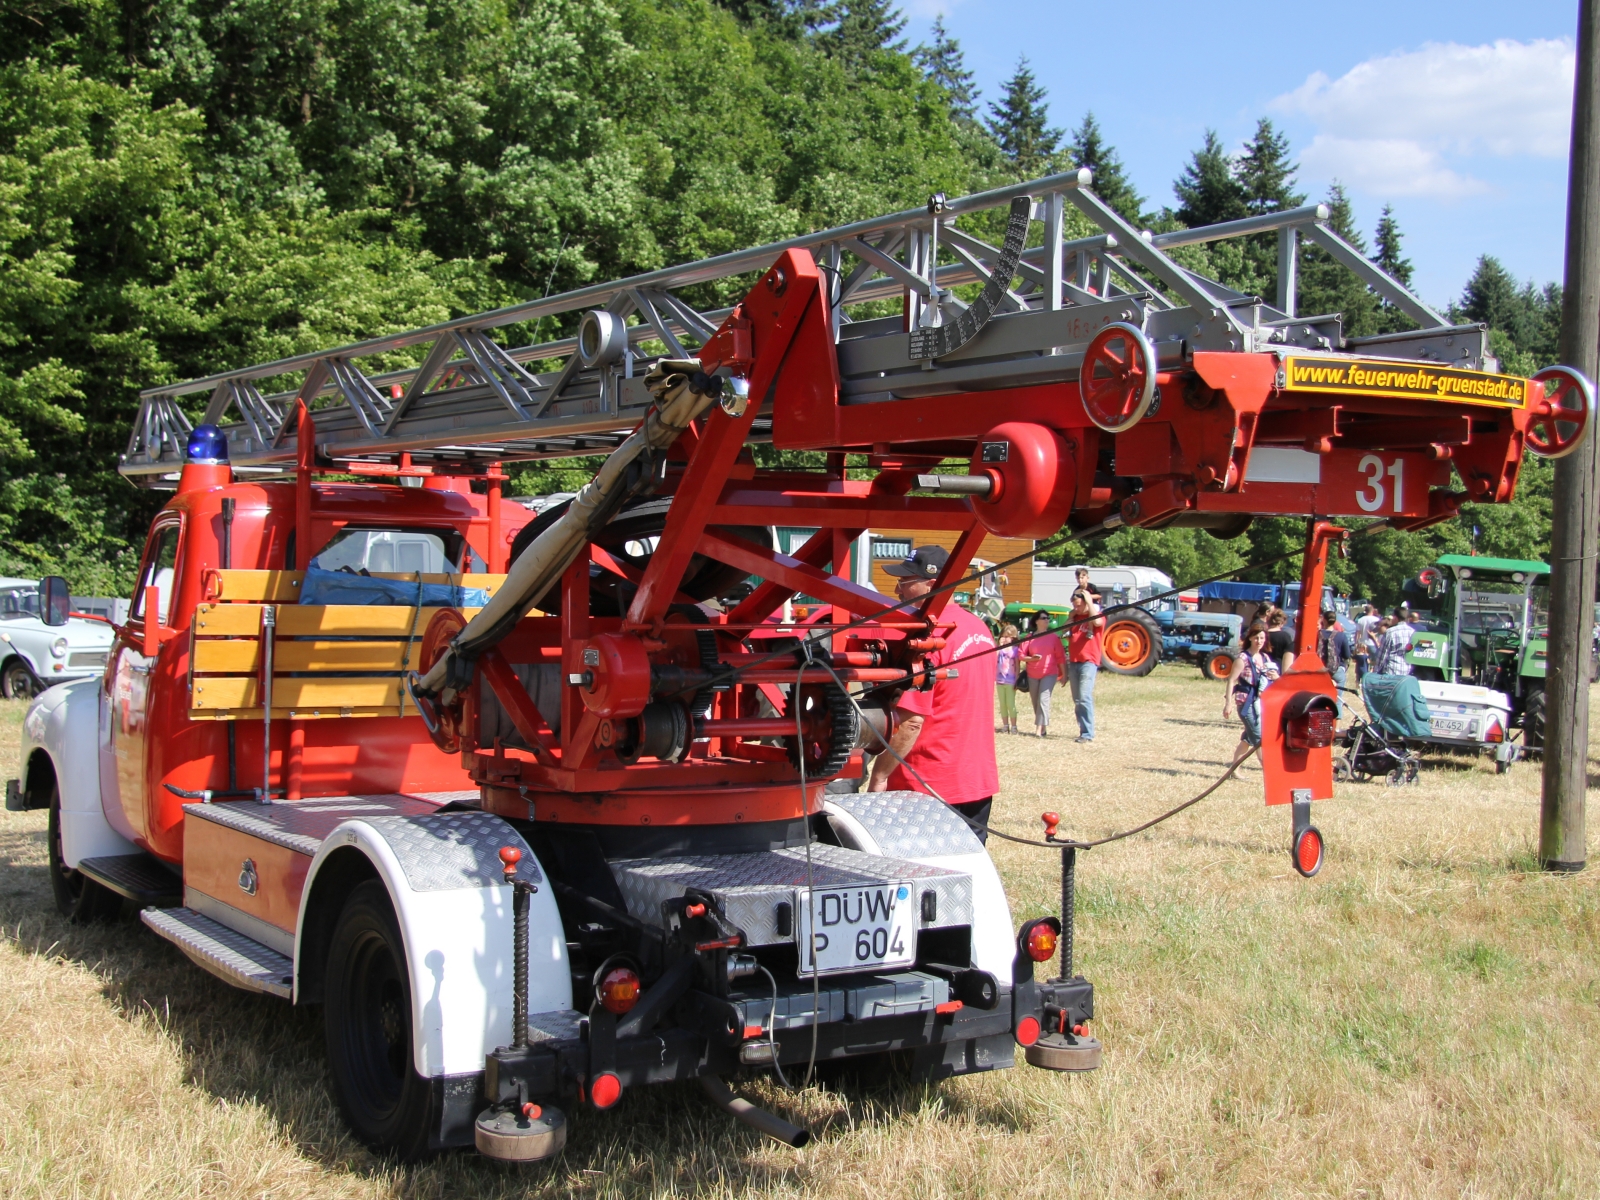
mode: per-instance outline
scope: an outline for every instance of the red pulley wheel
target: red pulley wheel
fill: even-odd
[[[1080,395],[1089,419],[1105,432],[1119,433],[1132,427],[1147,414],[1153,401],[1156,383],[1156,356],[1143,332],[1131,324],[1115,321],[1102,329],[1090,343],[1080,369],[1079,385]]]
[[[1526,447],[1538,456],[1548,459],[1564,457],[1578,447],[1584,439],[1595,405],[1593,385],[1581,373],[1564,366],[1551,366],[1533,376],[1530,387],[1529,421],[1526,434]],[[1532,385],[1539,385],[1537,392]]]

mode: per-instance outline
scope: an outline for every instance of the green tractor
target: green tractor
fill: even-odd
[[[1545,721],[1545,689],[1550,568],[1542,562],[1447,554],[1405,586],[1408,605],[1423,615],[1407,658],[1416,677],[1425,683],[1471,684],[1504,694],[1511,702],[1511,721],[1522,728],[1524,746],[1530,750],[1542,747]]]

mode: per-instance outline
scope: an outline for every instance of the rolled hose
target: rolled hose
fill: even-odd
[[[807,1145],[811,1137],[810,1132],[756,1106],[736,1095],[722,1079],[713,1075],[702,1075],[699,1080],[703,1089],[711,1100],[730,1115],[778,1141],[797,1149]]]
[[[700,371],[700,363],[695,359],[659,360],[645,376],[645,383],[658,402],[638,428],[610,456],[572,502],[565,513],[514,561],[503,585],[420,678],[411,685],[413,694],[437,695],[451,685],[453,661],[477,655],[504,638],[580,554],[594,533],[607,524],[626,502],[649,484],[649,473],[630,470],[636,462],[668,447],[719,395],[721,380],[709,380]]]

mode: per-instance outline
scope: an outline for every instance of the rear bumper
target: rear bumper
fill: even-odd
[[[830,984],[821,988],[817,1009],[825,1018],[813,1026],[809,1020],[780,1021],[774,1036],[779,1064],[803,1068],[812,1057],[813,1030],[817,1063],[898,1051],[910,1051],[914,1073],[929,1080],[1014,1066],[1017,1028],[1029,1016],[1047,1031],[1075,1025],[1093,1017],[1093,988],[1080,978],[1067,983],[1002,986],[993,1009],[945,1005],[946,1011],[905,1012],[859,1019],[849,1018],[851,985]],[[487,1056],[484,1095],[487,1102],[583,1100],[585,1083],[603,1070],[615,1074],[624,1088],[735,1073],[745,1066],[740,1047],[767,1042],[766,1036],[744,1037],[754,1026],[743,1021],[765,1018],[771,1007],[770,995],[726,998],[691,991],[676,1011],[677,1025],[638,1036],[615,1039],[608,1053],[604,1032],[597,1037],[588,1020],[574,1015],[567,1036],[543,1037],[524,1049],[501,1048]],[[804,993],[808,1016],[810,994]],[[826,1019],[837,1012],[845,1019]]]

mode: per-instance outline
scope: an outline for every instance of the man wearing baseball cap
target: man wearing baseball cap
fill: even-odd
[[[999,790],[994,737],[994,670],[987,658],[961,664],[966,656],[994,651],[995,643],[989,628],[978,617],[953,602],[946,606],[939,620],[955,624],[943,647],[926,656],[930,668],[955,663],[956,678],[939,680],[931,691],[907,690],[895,708],[897,723],[890,744],[895,753],[881,753],[873,762],[868,791],[909,790],[935,793],[978,825],[984,839],[993,796]],[[897,580],[896,595],[902,601],[915,600],[930,593],[948,560],[948,552],[940,546],[921,546],[901,562],[884,568]]]

